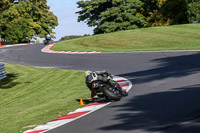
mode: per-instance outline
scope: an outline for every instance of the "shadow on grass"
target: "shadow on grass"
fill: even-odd
[[[86,99],[87,98],[83,99],[82,99],[84,104],[86,105],[90,103],[93,103],[93,100],[88,98]],[[76,101],[80,103],[80,99],[76,99]]]
[[[99,97],[99,98],[95,100],[95,101],[90,98],[84,98],[82,99],[84,104],[86,105],[92,103],[96,102],[100,103],[105,102],[109,102],[103,97],[105,96],[101,93],[96,95],[100,96]],[[80,99],[76,99],[76,101],[80,103]]]
[[[14,82],[15,79],[17,79],[17,75],[15,74],[7,74],[7,77],[4,79],[0,81],[0,89],[9,89],[21,83],[18,82]]]

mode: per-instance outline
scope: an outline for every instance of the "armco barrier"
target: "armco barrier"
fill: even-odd
[[[1,80],[7,77],[6,74],[6,73],[5,69],[4,64],[0,64],[0,80]]]
[[[200,20],[196,20],[198,21],[193,21],[193,24],[200,23]]]

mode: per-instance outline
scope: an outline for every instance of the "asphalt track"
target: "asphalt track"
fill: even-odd
[[[129,92],[129,96],[124,98],[120,101],[114,102],[103,108],[77,120],[47,132],[50,133],[103,133],[151,133],[199,133],[200,131],[200,60],[200,52],[145,52],[123,53],[108,53],[98,54],[78,55],[42,53],[41,50],[44,46],[40,44],[37,45],[21,46],[0,49],[0,61],[19,64],[41,67],[49,67],[61,69],[88,70],[101,70],[105,69],[113,74],[129,79],[133,83],[133,87]]]

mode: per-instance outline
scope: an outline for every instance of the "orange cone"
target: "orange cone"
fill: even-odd
[[[0,48],[1,46],[1,41],[0,43]]]
[[[84,105],[82,98],[80,100],[80,105]]]

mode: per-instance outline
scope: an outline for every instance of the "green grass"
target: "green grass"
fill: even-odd
[[[179,25],[160,27],[143,28],[141,29],[131,30],[118,32],[107,34],[96,35],[92,36],[69,40],[57,43],[56,45],[52,47],[52,50],[61,51],[91,51],[114,52],[118,52],[141,51],[146,51],[169,50],[200,50],[200,24],[187,24],[183,25]]]
[[[37,68],[19,65],[6,64],[6,69],[8,77],[0,82],[0,133],[19,133],[27,130],[28,129],[33,128],[37,125],[46,123],[61,116],[66,114],[71,111],[75,110],[77,108],[81,107],[78,100],[81,98],[85,99],[90,95],[89,89],[85,86],[83,72],[79,71],[65,70],[52,69],[42,68]]]

